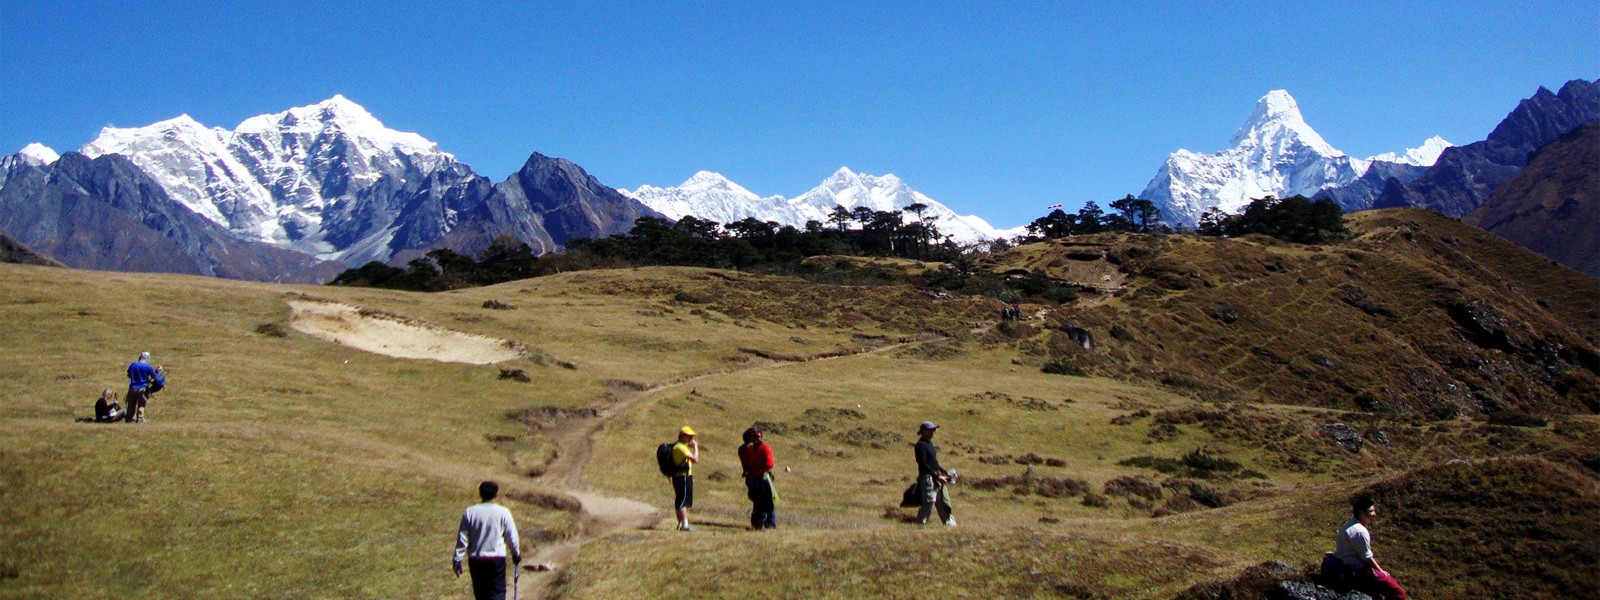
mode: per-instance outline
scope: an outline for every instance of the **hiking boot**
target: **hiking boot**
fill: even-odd
[[[684,524],[678,526],[677,530],[685,532],[693,532],[697,530],[690,525]]]
[[[953,518],[945,521],[944,525],[948,527],[956,527],[957,525],[956,521]]]

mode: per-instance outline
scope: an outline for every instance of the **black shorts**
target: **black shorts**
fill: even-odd
[[[693,475],[687,475],[685,476],[674,476],[671,478],[675,496],[674,503],[674,508],[692,508],[693,504]]]

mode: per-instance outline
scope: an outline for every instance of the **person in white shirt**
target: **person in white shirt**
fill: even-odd
[[[453,561],[453,571],[459,577],[463,570],[463,560],[466,560],[471,574],[474,596],[478,600],[505,600],[506,560],[508,550],[515,569],[521,560],[519,537],[512,513],[505,507],[493,502],[500,490],[494,481],[484,481],[479,486],[479,494],[483,502],[466,509],[461,517]]]
[[[1373,500],[1366,496],[1359,496],[1351,500],[1352,518],[1339,528],[1335,540],[1335,550],[1325,556],[1321,571],[1323,577],[1334,582],[1344,581],[1382,600],[1406,600],[1407,593],[1390,574],[1379,565],[1371,548],[1371,535],[1368,528],[1375,521],[1377,510]]]

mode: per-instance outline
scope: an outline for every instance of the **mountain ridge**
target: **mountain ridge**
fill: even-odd
[[[1350,186],[1368,173],[1375,164],[1418,164],[1434,159],[1449,143],[1436,136],[1403,153],[1387,153],[1364,159],[1351,157],[1327,143],[1305,120],[1295,99],[1286,90],[1273,90],[1262,96],[1239,129],[1230,138],[1229,147],[1216,153],[1200,153],[1181,148],[1169,155],[1139,196],[1155,203],[1165,222],[1180,227],[1194,227],[1203,213],[1214,209],[1235,213],[1252,200],[1267,196],[1284,197],[1299,195],[1311,197],[1328,190]],[[1358,210],[1371,207],[1370,185],[1335,196],[1345,210]]]
[[[835,205],[850,209],[865,207],[875,211],[899,211],[915,203],[927,206],[924,216],[952,239],[961,243],[974,243],[1020,234],[1021,228],[1000,231],[976,215],[960,215],[943,204],[914,189],[893,173],[880,176],[858,173],[847,167],[841,167],[816,186],[790,199],[780,195],[760,196],[720,174],[702,170],[678,186],[666,187],[645,186],[621,192],[672,218],[690,215],[723,223],[753,218],[803,229],[808,220],[826,224]]]

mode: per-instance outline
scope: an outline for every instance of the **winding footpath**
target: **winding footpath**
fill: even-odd
[[[653,528],[663,517],[664,512],[659,508],[630,499],[592,493],[584,481],[585,470],[594,453],[596,437],[607,423],[660,392],[682,387],[707,378],[726,376],[891,351],[903,347],[949,339],[940,337],[891,344],[847,354],[792,361],[775,361],[744,368],[696,375],[637,391],[618,391],[619,400],[592,416],[570,417],[535,426],[535,430],[548,436],[557,450],[538,483],[542,489],[572,498],[578,505],[578,525],[574,534],[565,540],[544,545],[523,561],[525,566],[548,565],[550,570],[532,572],[525,568],[518,589],[519,594],[538,599],[549,599],[560,585],[563,574],[585,544],[621,531]],[[972,330],[982,332],[985,327]]]

